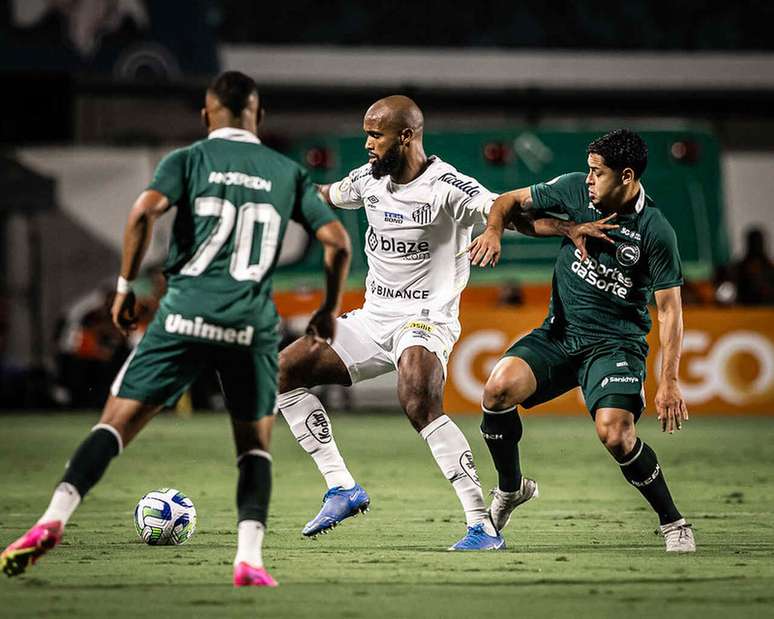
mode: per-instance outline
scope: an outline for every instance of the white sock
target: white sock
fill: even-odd
[[[302,448],[311,455],[324,478],[329,489],[336,487],[351,488],[355,485],[355,480],[349,472],[333,437],[330,420],[319,399],[306,388],[300,388],[278,395],[277,406],[290,427],[291,431]]]
[[[40,523],[59,520],[64,526],[77,508],[81,501],[81,497],[77,490],[72,484],[65,482],[61,482],[55,489],[47,509],[38,521]]]
[[[234,562],[235,566],[243,561],[254,567],[263,567],[262,552],[262,546],[265,530],[264,524],[256,520],[244,520],[238,523],[238,547],[236,556]]]
[[[448,416],[443,415],[430,423],[420,432],[420,436],[426,441],[439,467],[444,475],[452,484],[465,512],[467,527],[482,523],[488,535],[496,535],[496,531],[486,513],[486,506],[470,448],[465,436]]]

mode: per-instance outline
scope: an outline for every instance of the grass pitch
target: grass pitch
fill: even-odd
[[[274,492],[264,552],[266,563],[281,585],[277,590],[233,589],[230,583],[235,541],[235,464],[227,416],[203,414],[186,421],[169,416],[156,419],[113,465],[70,522],[62,545],[21,577],[0,580],[0,617],[155,617],[562,617],[771,617],[774,613],[774,443],[774,419],[693,418],[680,435],[661,435],[652,416],[641,420],[640,433],[658,453],[678,506],[694,524],[699,550],[694,556],[666,556],[661,538],[653,534],[657,523],[639,494],[625,483],[616,465],[597,441],[589,419],[527,417],[522,448],[523,471],[540,482],[540,498],[518,509],[505,533],[508,550],[481,554],[448,553],[445,549],[464,534],[461,511],[451,487],[441,475],[426,446],[401,416],[333,416],[335,436],[355,475],[373,497],[369,515],[348,520],[334,532],[313,542],[300,536],[301,526],[317,512],[324,487],[312,460],[296,445],[283,421],[278,421],[274,439]],[[2,416],[0,422],[0,547],[13,540],[40,515],[69,455],[96,420],[96,414]],[[147,547],[136,537],[131,520],[135,503],[146,491],[173,485],[193,498],[200,518],[193,540],[182,547]],[[495,475],[474,416],[456,419],[470,441],[485,489],[494,485]]]

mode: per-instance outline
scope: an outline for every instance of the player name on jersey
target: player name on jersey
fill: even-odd
[[[193,318],[185,318],[180,314],[174,313],[168,315],[164,322],[165,331],[172,334],[186,335],[212,341],[238,344],[245,346],[251,345],[254,333],[254,326],[247,326],[241,329],[226,327],[205,322],[201,315]]]
[[[257,176],[253,176],[238,172],[217,172],[213,171],[209,175],[208,179],[209,183],[243,186],[250,189],[259,190],[271,191],[272,185],[271,181]]]

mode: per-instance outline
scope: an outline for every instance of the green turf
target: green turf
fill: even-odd
[[[774,614],[774,498],[771,491],[774,474],[773,419],[693,419],[680,436],[657,434],[653,418],[643,419],[641,433],[657,451],[679,506],[694,524],[700,551],[694,556],[667,556],[643,499],[625,483],[612,460],[597,443],[590,421],[580,418],[528,418],[522,450],[525,471],[540,480],[541,498],[519,509],[506,532],[508,551],[482,554],[451,554],[444,550],[465,532],[456,498],[422,442],[401,416],[334,416],[335,433],[355,475],[371,493],[373,510],[314,542],[300,537],[301,526],[316,512],[324,489],[314,466],[280,421],[274,435],[275,487],[265,551],[266,562],[281,585],[277,590],[234,590],[229,583],[235,543],[235,469],[228,423],[225,415],[200,415],[189,421],[166,417],[156,420],[114,464],[71,521],[63,544],[24,576],[0,581],[0,616],[121,617],[125,616],[184,617],[562,617],[762,617]],[[39,516],[67,458],[94,420],[94,415],[0,416],[0,546],[11,541]],[[135,536],[131,515],[135,503],[148,489],[174,485],[194,498],[200,525],[190,544],[179,547],[147,547]],[[494,475],[474,417],[457,419],[471,443],[485,487],[493,485]]]

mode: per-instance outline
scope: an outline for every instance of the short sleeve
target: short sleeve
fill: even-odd
[[[296,207],[294,210],[292,219],[314,231],[326,224],[337,220],[337,219],[330,207],[324,202],[317,188],[311,181],[306,171],[300,169],[298,181]]]
[[[661,216],[659,221],[655,221],[652,229],[648,235],[646,246],[648,266],[652,284],[653,290],[661,290],[676,287],[683,284],[683,276],[676,235],[671,225]]]
[[[185,193],[186,182],[185,181],[188,153],[188,148],[173,151],[167,155],[161,160],[156,168],[153,178],[147,188],[157,191],[166,196],[169,201],[170,205],[175,205]]]
[[[576,172],[561,175],[547,182],[535,184],[530,187],[530,192],[532,200],[532,210],[546,211],[573,216],[586,207],[589,201],[587,188],[585,182],[585,174]]]
[[[332,184],[329,189],[329,195],[332,203],[338,208],[351,209],[357,209],[363,207],[363,189],[365,181],[370,175],[370,163],[350,172],[348,176],[339,181]]]
[[[464,225],[484,224],[492,204],[498,196],[483,186],[475,179],[455,170],[439,175],[437,182],[443,186],[447,210],[453,219]]]

